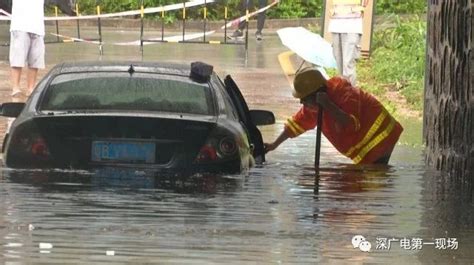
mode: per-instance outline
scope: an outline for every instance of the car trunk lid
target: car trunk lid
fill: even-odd
[[[210,132],[215,126],[217,119],[213,116],[185,115],[160,115],[108,114],[92,114],[58,114],[46,116],[41,116],[34,118],[34,122],[44,139],[54,160],[61,161],[59,166],[78,167],[87,167],[104,164],[115,164],[139,166],[170,167],[186,167],[191,165]]]

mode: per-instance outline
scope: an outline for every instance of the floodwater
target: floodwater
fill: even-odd
[[[90,172],[58,171],[21,171],[4,168],[0,169],[0,260],[6,264],[127,263],[146,264],[157,263],[202,264],[222,263],[231,264],[340,264],[376,264],[380,263],[403,264],[473,264],[474,257],[474,208],[472,192],[445,180],[446,176],[426,169],[423,160],[420,121],[403,121],[405,131],[400,144],[395,149],[389,167],[357,167],[341,155],[323,138],[319,189],[315,192],[314,153],[315,132],[310,132],[282,144],[280,148],[268,154],[266,163],[241,174],[231,175],[197,175],[187,179],[153,176],[141,171],[124,171],[112,169]],[[244,46],[230,45],[179,44],[156,44],[145,46],[143,58],[138,47],[117,47],[106,44],[103,57],[98,55],[98,46],[81,43],[47,44],[47,67],[63,61],[94,60],[159,60],[176,62],[201,60],[213,64],[220,74],[230,73],[239,85],[251,108],[273,110],[277,118],[276,125],[260,127],[265,140],[273,140],[282,129],[285,119],[298,109],[298,102],[292,98],[287,82],[281,71],[276,55],[286,50],[273,33],[258,43],[251,39],[246,60]],[[8,49],[0,46],[0,96],[5,99],[8,94]],[[105,33],[105,42],[109,36],[124,41],[138,39],[138,32],[117,31]],[[351,242],[355,235],[362,235],[371,245],[370,249],[361,247],[354,248]],[[1,130],[5,129],[5,119],[1,119]],[[96,32],[86,31],[92,38]]]

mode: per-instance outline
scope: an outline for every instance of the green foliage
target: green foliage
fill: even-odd
[[[397,14],[415,14],[426,13],[427,7],[427,0],[376,0],[376,14],[388,14],[392,13]]]
[[[300,18],[322,17],[325,0],[280,0],[279,5],[267,11],[267,17],[271,19]],[[94,14],[96,11],[96,6],[99,4],[103,13],[111,13],[139,9],[142,2],[141,0],[77,0],[81,14]],[[425,13],[427,8],[426,0],[371,0],[376,2],[376,14],[416,14]],[[208,18],[212,20],[224,19],[224,8],[228,7],[228,18],[235,18],[242,15],[240,9],[242,0],[217,0],[213,3],[208,4]],[[155,7],[184,2],[181,0],[143,0],[143,3],[145,7]],[[202,17],[203,8],[191,8],[187,10],[187,17],[196,19]],[[165,16],[180,19],[182,15],[181,10],[170,12]],[[153,14],[146,17],[160,16],[160,14]],[[258,0],[253,0],[254,4],[258,5]],[[167,19],[173,22],[174,19]],[[274,0],[268,0],[269,3]]]
[[[267,16],[270,18],[284,19],[291,18],[297,18],[320,17],[323,9],[323,0],[280,0],[280,2],[275,8],[271,9],[267,12]]]
[[[298,2],[295,4],[287,1],[287,2],[280,3],[274,10],[269,11],[268,17],[269,16],[281,18],[299,18],[304,17],[307,13]]]
[[[424,84],[425,58],[426,32],[426,22],[422,20],[416,15],[404,20],[400,19],[398,15],[393,16],[394,26],[380,25],[382,29],[374,31],[373,46],[373,50],[371,60],[371,73],[379,84],[383,84],[390,90],[400,91],[405,96],[409,102],[419,110],[422,106],[422,93]]]
[[[267,18],[291,18],[314,17],[319,17],[322,13],[324,0],[280,0],[280,3],[274,8],[270,9],[267,13]],[[94,14],[96,11],[96,6],[99,4],[103,13],[111,13],[139,9],[141,4],[141,0],[77,0],[81,14]],[[212,20],[224,19],[224,8],[228,7],[228,18],[235,18],[243,15],[240,10],[241,6],[241,0],[218,0],[213,3],[208,4],[208,18]],[[144,7],[155,7],[184,2],[180,0],[143,0]],[[187,16],[191,18],[197,18],[202,17],[203,7],[187,9]],[[166,15],[172,16],[178,19],[182,16],[181,10],[171,12]],[[258,0],[253,0],[254,5],[258,6]],[[252,12],[255,8],[255,7],[250,7]],[[159,14],[149,16],[159,16]],[[268,0],[269,3],[274,0]]]

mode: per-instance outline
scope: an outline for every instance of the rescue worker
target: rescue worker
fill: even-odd
[[[328,80],[317,70],[312,68],[307,68],[297,73],[294,82],[293,96],[299,99],[303,105],[297,113],[287,121],[283,130],[273,143],[264,143],[265,152],[274,150],[283,142],[289,138],[295,138],[306,131],[316,127],[319,108],[323,109],[323,119],[322,132],[325,136],[340,153],[353,160],[354,164],[387,164],[390,158],[393,149],[398,140],[403,128],[387,111],[377,99],[368,93],[352,86],[349,81],[341,77],[334,77]]]
[[[360,42],[363,31],[363,12],[368,3],[368,0],[332,0],[332,7],[330,10],[330,19],[328,29],[332,37],[333,51],[337,64],[339,74],[345,77],[350,81],[352,85],[356,86],[356,61],[360,56]]]

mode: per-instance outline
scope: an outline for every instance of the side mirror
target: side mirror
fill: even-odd
[[[275,122],[275,118],[274,114],[270,111],[262,110],[250,110],[249,112],[252,122],[256,125],[267,125],[274,124]]]
[[[4,103],[0,105],[1,116],[7,117],[11,117],[15,118],[19,116],[23,109],[25,105],[25,103],[21,102],[7,102],[9,103]]]

